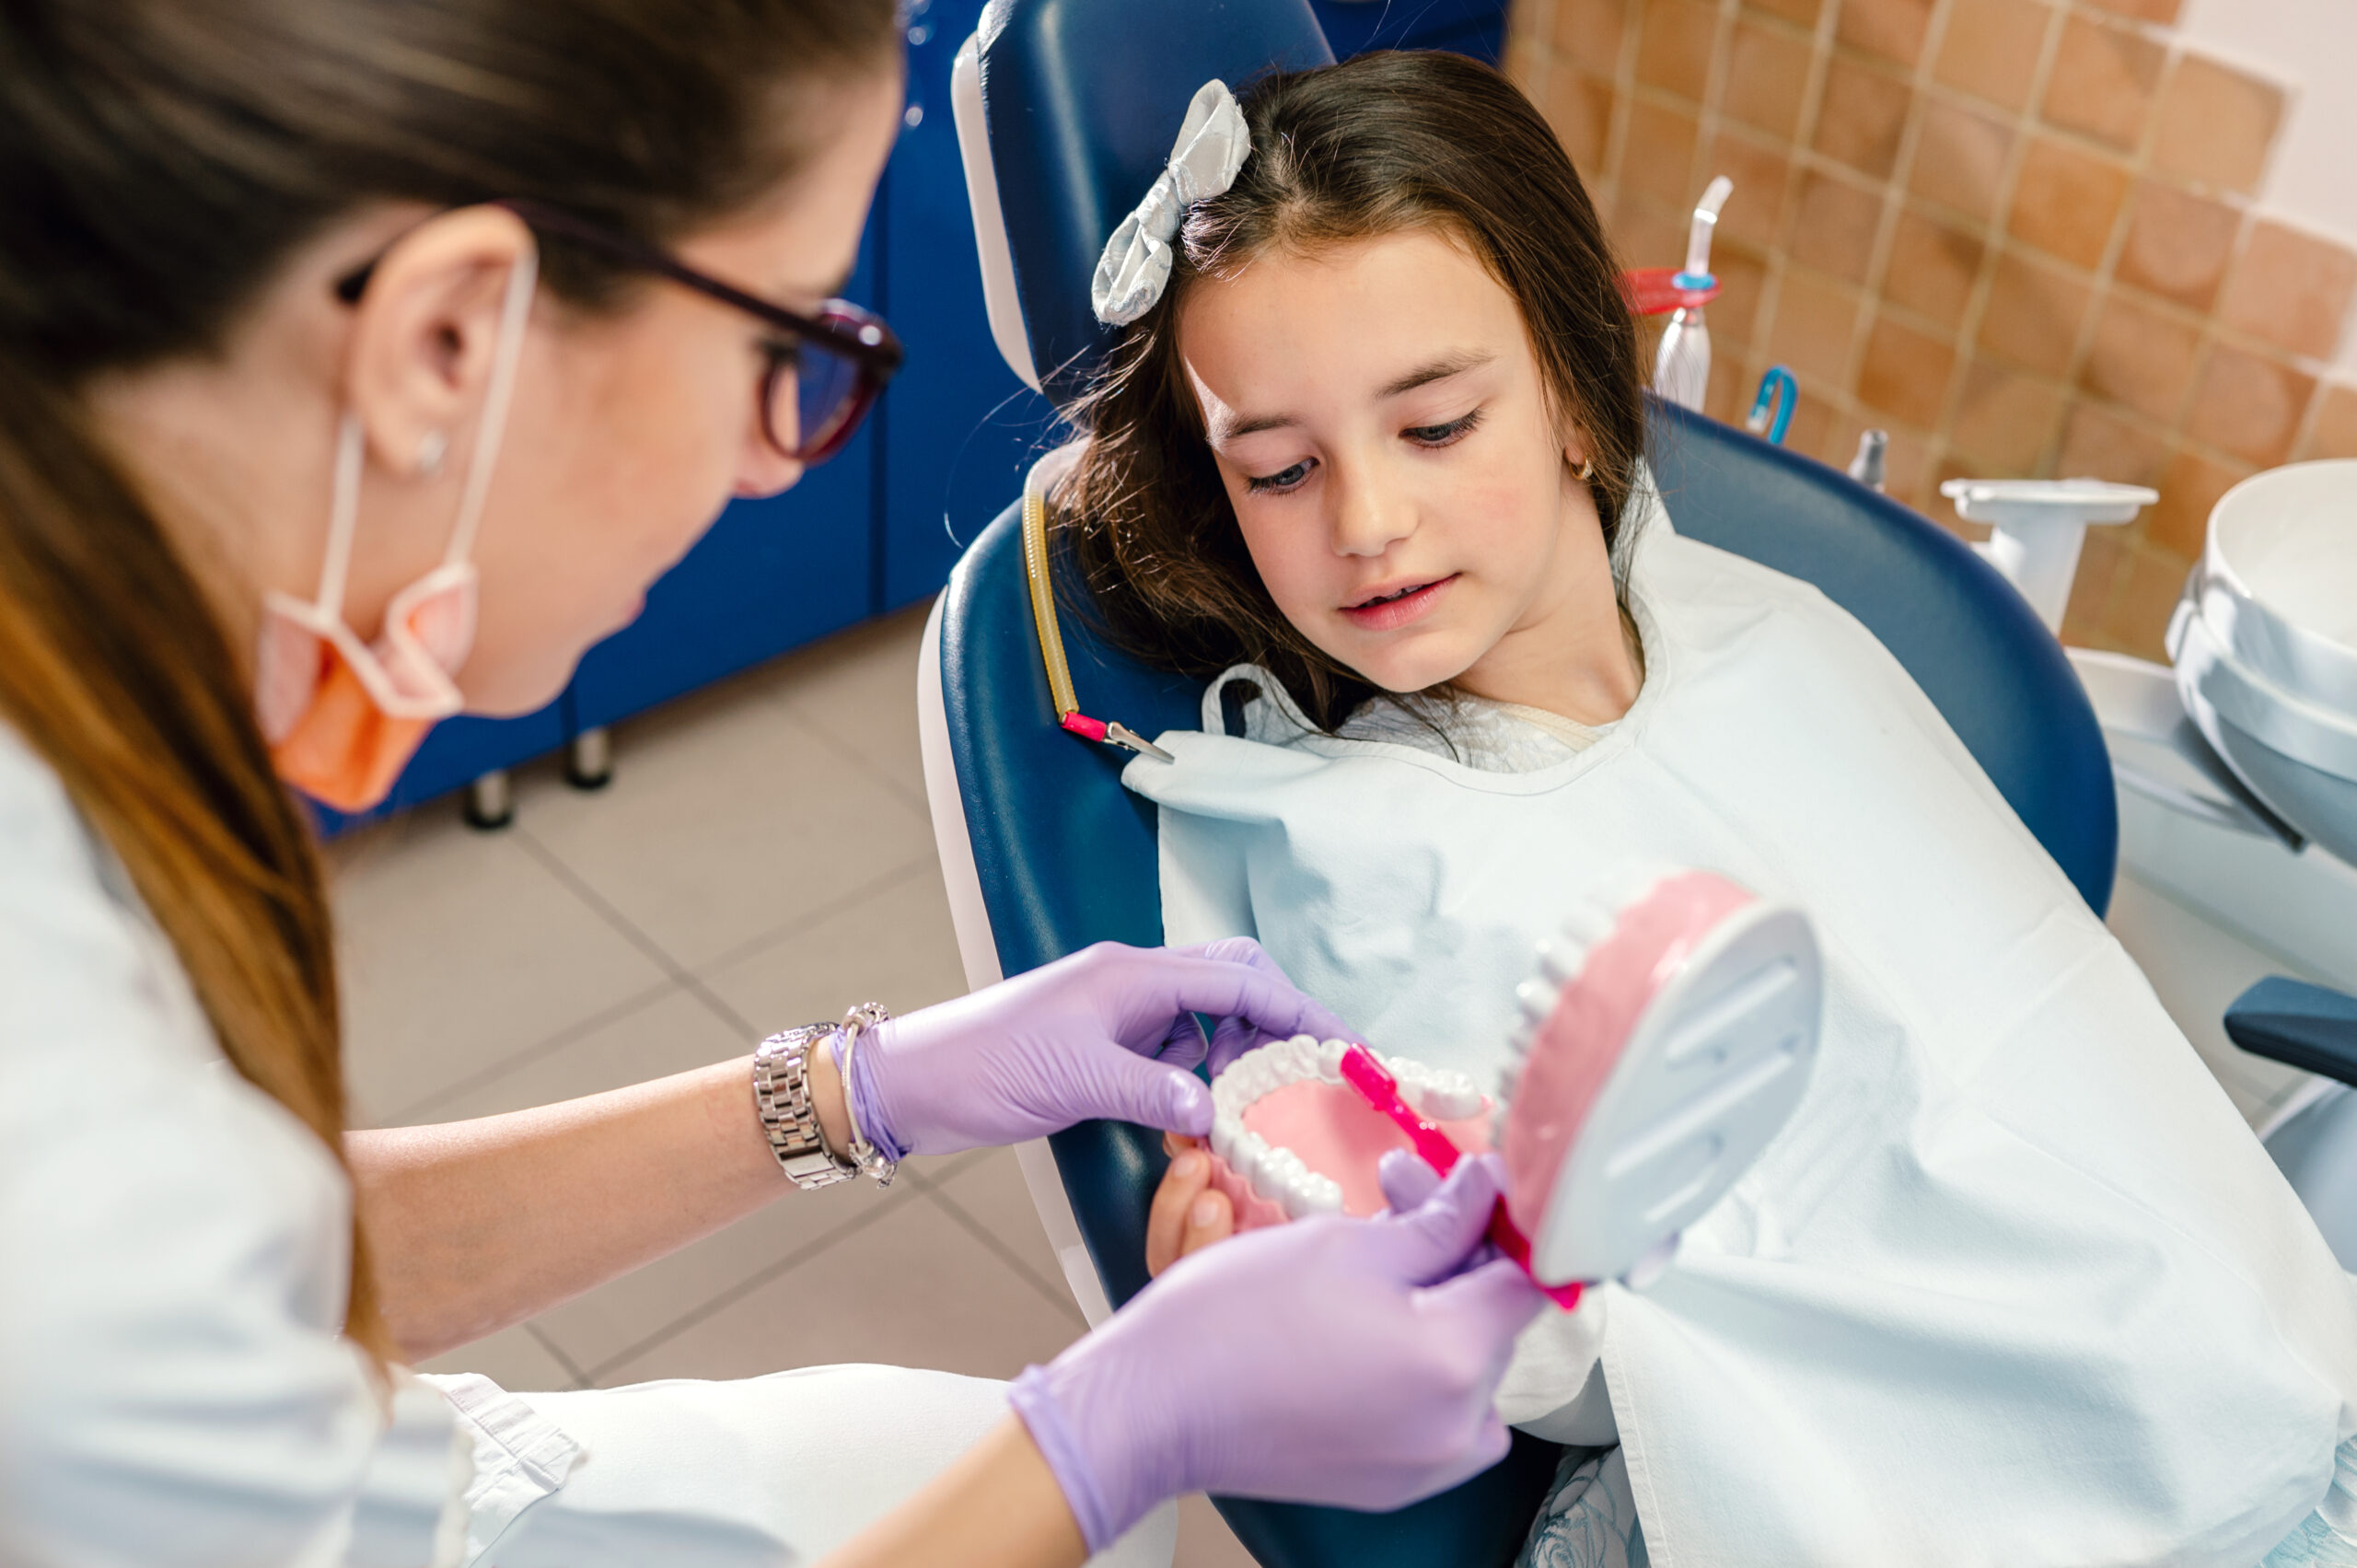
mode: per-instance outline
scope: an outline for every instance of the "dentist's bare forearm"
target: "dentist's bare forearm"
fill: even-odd
[[[1077,1568],[1087,1555],[1084,1539],[1051,1469],[1019,1420],[1010,1415],[939,1476],[848,1545],[823,1559],[817,1568]]]
[[[772,1155],[754,1109],[749,1060],[739,1059],[608,1093],[476,1121],[349,1133],[346,1145],[386,1318],[404,1355],[421,1360],[506,1327],[709,1234],[792,1190]],[[827,1136],[839,1148],[848,1140],[842,1089],[829,1052],[811,1056],[812,1090]]]

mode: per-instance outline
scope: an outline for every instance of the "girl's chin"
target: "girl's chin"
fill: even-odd
[[[1430,690],[1457,678],[1470,666],[1470,660],[1426,657],[1422,658],[1375,660],[1364,664],[1350,663],[1350,667],[1364,680],[1395,695],[1407,695]]]

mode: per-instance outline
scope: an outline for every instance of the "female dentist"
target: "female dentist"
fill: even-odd
[[[435,719],[538,707],[732,495],[778,492],[842,442],[898,357],[881,324],[826,299],[846,273],[901,107],[892,0],[26,0],[0,16],[0,1562],[42,1565],[722,1562],[797,1561],[1045,1563],[1167,1553],[1139,1522],[1160,1499],[1196,1488],[1388,1507],[1465,1478],[1504,1449],[1490,1393],[1536,1293],[1478,1247],[1495,1189],[1479,1164],[1399,1216],[1288,1226],[1183,1264],[1079,1345],[1011,1386],[870,1366],[538,1396],[401,1368],[543,1309],[804,1186],[1109,1116],[1202,1132],[1197,1013],[1219,1019],[1211,1051],[1335,1024],[1246,944],[1190,953],[1097,948],[940,1008],[784,1032],[748,1059],[554,1107],[453,1126],[344,1134],[332,940],[316,853],[283,782],[346,808],[377,800]],[[806,1307],[856,1312],[858,1284]]]

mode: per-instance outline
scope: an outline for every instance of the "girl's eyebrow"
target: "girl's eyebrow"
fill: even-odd
[[[1283,414],[1269,414],[1238,419],[1225,417],[1215,418],[1211,422],[1208,436],[1209,443],[1215,447],[1238,438],[1270,430],[1297,426],[1303,422],[1297,415]]]
[[[1494,360],[1494,354],[1485,351],[1460,350],[1440,356],[1387,384],[1377,394],[1379,399],[1390,399],[1432,383],[1485,366]],[[1245,436],[1274,429],[1292,427],[1303,423],[1296,415],[1271,414],[1237,418],[1214,418],[1207,433],[1209,443],[1216,447]]]
[[[1489,352],[1460,350],[1443,355],[1396,379],[1383,388],[1378,396],[1387,399],[1399,396],[1426,385],[1488,364],[1495,357]]]

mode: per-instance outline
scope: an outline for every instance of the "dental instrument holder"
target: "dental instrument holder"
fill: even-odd
[[[1888,433],[1879,428],[1870,428],[1861,432],[1856,450],[1847,470],[1851,478],[1878,494],[1885,493]]]
[[[2020,591],[2049,629],[2059,633],[2088,526],[2117,526],[2132,520],[2142,507],[2159,499],[2154,490],[2088,479],[2001,481],[1961,479],[1943,482],[1940,493],[1953,501],[1958,517],[1991,528],[1991,539],[1972,547]]]
[[[1713,178],[1693,212],[1685,266],[1668,278],[1665,290],[1647,273],[1631,273],[1631,295],[1641,313],[1655,314],[1666,308],[1674,310],[1656,355],[1654,390],[1665,400],[1698,412],[1702,410],[1708,388],[1711,364],[1710,339],[1701,307],[1720,291],[1718,281],[1711,271],[1711,245],[1718,215],[1734,187],[1725,175]]]
[[[1797,401],[1797,380],[1788,367],[1779,363],[1763,373],[1749,412],[1745,421],[1746,430],[1781,447],[1784,442]]]

